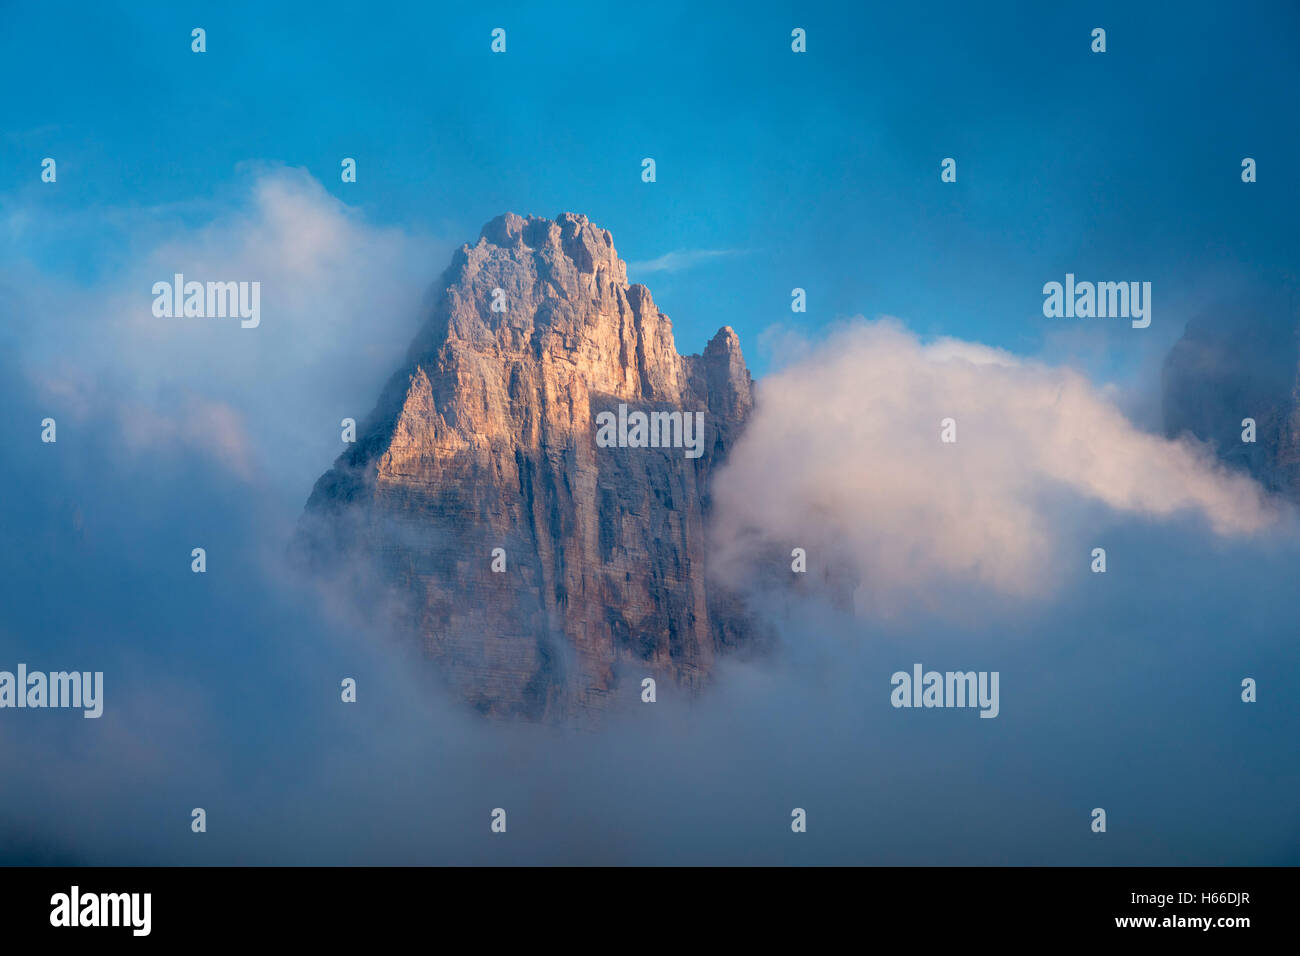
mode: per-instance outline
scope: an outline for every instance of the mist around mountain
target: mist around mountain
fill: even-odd
[[[1194,317],[1167,356],[1162,370],[1163,406],[1166,433],[1172,437],[1186,434],[1208,444],[1219,458],[1255,477],[1269,490],[1300,502],[1300,310],[1295,299],[1280,292],[1221,301]]]
[[[741,406],[741,348],[729,333],[680,344],[648,291],[622,283],[602,228],[572,219],[501,221],[466,251],[369,229],[297,178],[264,180],[251,233],[286,238],[256,250],[269,288],[312,291],[259,329],[164,339],[129,308],[143,276],[88,288],[10,284],[6,308],[58,307],[60,348],[34,323],[0,356],[8,493],[0,502],[0,571],[11,600],[1,626],[11,661],[104,671],[103,717],[10,710],[0,736],[10,775],[0,798],[0,856],[10,863],[1294,863],[1298,855],[1294,684],[1300,672],[1294,629],[1298,535],[1287,503],[1204,444],[1146,432],[1121,413],[1109,389],[1076,370],[975,342],[921,336],[907,319],[849,319],[835,332],[781,337],[738,433],[709,431]],[[999,713],[891,706],[891,675],[914,668],[1001,674]],[[703,451],[597,444],[599,414],[617,408],[706,412]],[[314,578],[286,560],[307,513],[344,567]],[[760,648],[717,627],[715,596],[725,589],[772,638]],[[380,250],[361,271],[335,269],[342,249]],[[30,424],[58,415],[59,444],[35,442]],[[537,616],[503,639],[492,631],[523,608]],[[678,632],[632,634],[631,621],[676,621]],[[491,577],[493,539],[508,534],[505,572]],[[426,285],[450,258],[470,279]],[[323,239],[309,250],[289,241],[307,221]],[[1101,805],[1110,817],[1104,839],[1089,831],[1090,812]],[[343,417],[358,421],[356,446],[338,441]],[[189,830],[194,806],[208,810],[208,834]],[[489,831],[493,808],[507,810],[508,834]],[[1242,703],[1242,679],[1258,681],[1258,704]],[[656,700],[643,703],[640,680],[658,675]],[[448,597],[460,581],[484,588],[459,602]],[[207,573],[191,573],[194,546],[207,549]],[[807,833],[790,832],[793,809],[807,811]],[[494,288],[506,289],[506,313],[490,312]],[[956,443],[940,441],[946,417],[956,419]],[[1107,551],[1106,573],[1091,571],[1095,547]],[[497,658],[466,643],[500,641]],[[575,648],[547,661],[541,647]],[[207,256],[226,234],[207,232]]]

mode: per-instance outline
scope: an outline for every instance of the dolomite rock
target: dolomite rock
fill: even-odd
[[[1211,445],[1223,461],[1249,472],[1268,489],[1300,503],[1300,320],[1288,303],[1268,302],[1222,307],[1188,324],[1184,334],[1167,355],[1163,369],[1163,402],[1166,433],[1171,437],[1188,434]],[[1242,420],[1250,417],[1256,421],[1256,442],[1242,442]]]
[[[349,450],[319,479],[308,501],[303,529],[313,555],[360,554],[375,564],[384,583],[404,598],[406,621],[444,677],[475,707],[488,714],[552,720],[596,713],[615,698],[638,702],[641,677],[651,675],[691,691],[704,685],[720,651],[747,643],[750,630],[738,600],[705,579],[709,479],[737,437],[752,406],[751,381],[735,332],[722,328],[700,355],[678,355],[669,319],[657,309],[647,288],[630,284],[609,232],[567,212],[555,220],[506,214],[485,225],[477,244],[460,248],[442,279],[433,312]],[[621,404],[632,410],[704,412],[704,450],[693,460],[680,448],[597,447],[596,416]],[[506,572],[492,572],[492,549],[505,549]]]

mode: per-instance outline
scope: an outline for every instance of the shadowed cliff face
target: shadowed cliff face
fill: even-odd
[[[564,214],[553,220],[508,214],[485,225],[477,244],[460,248],[441,281],[433,313],[350,447],[315,485],[303,523],[304,540],[317,566],[342,558],[364,564],[397,602],[402,628],[417,635],[440,672],[479,710],[494,715],[554,720],[591,714],[616,700],[638,701],[645,675],[689,690],[702,687],[720,650],[746,642],[748,629],[735,598],[706,583],[704,558],[709,479],[736,439],[752,406],[751,381],[734,331],[723,327],[698,357],[677,354],[668,317],[659,312],[645,286],[629,284],[609,234],[580,215]],[[625,411],[703,413],[704,433],[698,458],[681,447],[601,447],[597,440],[597,415]],[[504,572],[493,572],[495,548],[504,549]]]
[[[1256,302],[1219,309],[1191,322],[1164,362],[1163,398],[1166,433],[1173,437],[1186,432],[1212,445],[1220,458],[1247,471],[1268,488],[1300,503],[1300,320],[1293,304],[1283,301]],[[1256,442],[1242,442],[1243,422],[1247,417],[1256,421]]]

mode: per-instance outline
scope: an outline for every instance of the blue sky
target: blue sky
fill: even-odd
[[[253,160],[303,168],[375,225],[398,224],[455,242],[473,241],[482,223],[506,210],[547,216],[578,210],[612,231],[623,258],[642,263],[679,250],[732,250],[679,271],[639,274],[674,320],[682,351],[697,351],[718,325],[732,324],[760,372],[757,335],[775,321],[809,332],[846,315],[897,314],[922,334],[952,334],[1026,352],[1077,351],[1076,333],[1106,353],[1106,372],[1130,370],[1144,348],[1165,347],[1209,288],[1295,284],[1295,190],[1289,165],[1300,151],[1294,117],[1300,90],[1292,52],[1300,15],[1291,5],[1183,4],[1176,15],[1128,4],[938,4],[923,16],[901,9],[757,3],[704,12],[695,4],[657,3],[628,16],[605,5],[398,5],[376,14],[350,4],[103,4],[69,15],[44,5],[10,5],[0,51],[6,115],[0,148],[0,202],[51,213],[5,250],[74,276],[112,268],[123,245],[112,224],[123,209],[169,208],[200,222],[229,199],[241,165]],[[1119,324],[1055,325],[1041,316],[1041,285],[1065,274],[1154,282],[1155,322],[1141,339]],[[40,189],[39,162],[47,154],[60,162],[57,189]],[[941,184],[938,164],[947,155],[958,159],[958,182]],[[809,290],[809,312],[789,312],[790,288]],[[358,159],[358,183],[339,182],[341,157]],[[1240,183],[1243,156],[1259,161],[1259,182]],[[190,52],[189,30],[205,27],[209,52]],[[808,53],[789,51],[794,26],[808,30]],[[490,53],[490,31],[507,29],[507,53]],[[1089,51],[1094,26],[1107,29],[1107,53]],[[658,182],[641,183],[640,161],[656,158]],[[446,263],[429,262],[430,282]]]

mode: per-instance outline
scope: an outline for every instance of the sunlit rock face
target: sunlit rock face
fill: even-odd
[[[316,560],[365,559],[399,602],[404,628],[419,638],[437,670],[473,707],[495,716],[555,720],[596,715],[617,701],[640,701],[642,678],[652,675],[666,688],[694,691],[705,685],[719,652],[748,643],[750,629],[737,599],[705,578],[709,480],[737,438],[752,407],[751,380],[734,331],[722,327],[699,356],[677,353],[669,319],[657,309],[647,288],[630,284],[610,234],[581,215],[562,214],[555,220],[507,214],[486,224],[476,244],[461,247],[440,282],[431,315],[347,452],[319,479],[307,504],[302,536]],[[697,452],[665,442],[669,447],[622,447],[599,439],[599,414],[642,412],[703,413],[704,431]]]

